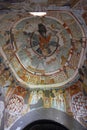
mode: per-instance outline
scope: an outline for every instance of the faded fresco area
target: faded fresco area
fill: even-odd
[[[0,42],[1,46],[0,50],[1,54],[7,62],[7,64],[9,64],[11,70],[14,74],[17,80],[26,86],[32,88],[39,87],[44,88],[44,84],[51,87],[52,86],[57,87],[63,85],[64,85],[70,81],[74,79],[73,78],[77,76],[78,70],[78,69],[82,63],[82,60],[84,53],[86,45],[85,33],[84,32],[80,25],[71,14],[65,13],[62,11],[55,16],[56,11],[48,11],[48,16],[44,17],[29,17],[29,14],[25,14],[24,16],[18,14],[14,14],[15,18],[14,19],[13,14],[9,14],[1,19],[1,23],[2,25],[0,29],[1,29],[1,35],[0,33],[1,40]]]
[[[0,101],[0,117],[0,126],[3,120],[3,116],[5,117],[4,124],[5,130],[9,129],[14,123],[17,120],[22,116],[31,111],[37,109],[42,108],[54,108],[65,112],[74,118],[79,122],[87,129],[87,47],[87,43],[86,34],[83,28],[74,14],[69,11],[65,11],[61,10],[62,11],[48,11],[47,16],[41,17],[32,17],[28,12],[22,13],[12,12],[4,15],[0,15],[0,98],[3,94],[4,99]]]

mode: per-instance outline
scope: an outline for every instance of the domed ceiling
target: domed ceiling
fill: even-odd
[[[26,16],[22,17],[18,14],[11,14],[7,16],[7,15],[2,18],[1,21],[2,27],[1,25],[0,30],[3,30],[0,35],[1,39],[0,44],[2,45],[1,50],[1,52],[3,56],[9,65],[17,80],[26,86],[31,88],[38,87],[55,87],[62,86],[66,84],[71,81],[73,81],[75,77],[77,77],[78,73],[78,69],[80,66],[82,64],[86,41],[85,40],[85,35],[83,30],[81,26],[78,21],[73,14],[66,11],[48,11],[46,16],[42,17],[34,16],[32,16],[28,14]],[[3,33],[4,30],[4,35]]]
[[[0,107],[0,129],[10,130],[10,127],[21,117],[32,110],[36,110],[42,108],[54,108],[58,110],[62,111],[74,118],[78,121],[87,129],[87,44],[87,25],[86,27],[87,21],[87,0],[80,1],[82,0],[55,0],[55,5],[53,0],[46,0],[42,2],[39,0],[8,0],[8,2],[5,0],[1,0],[5,2],[0,2]],[[39,9],[37,8],[44,9],[48,13],[42,17],[30,15],[29,11],[33,11],[33,9]],[[5,108],[5,114],[3,113]],[[4,126],[2,125],[5,121]],[[72,9],[69,7],[73,7]]]

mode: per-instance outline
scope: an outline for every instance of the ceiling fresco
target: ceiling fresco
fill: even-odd
[[[61,5],[66,8],[55,9],[53,5],[54,0],[45,0],[42,4],[40,0],[38,5],[38,0],[27,1],[19,0],[9,0],[7,4],[7,0],[2,0],[0,3],[0,130],[10,130],[11,126],[20,118],[31,111],[42,108],[54,108],[61,111],[66,113],[77,120],[84,128],[87,128],[87,25],[86,27],[87,21],[87,16],[86,1],[82,2],[83,7],[79,6],[81,1],[77,1],[76,7],[74,0],[71,1],[67,0],[55,1],[55,5],[59,7]],[[47,7],[48,11],[46,16],[41,17],[37,16],[33,16],[29,14],[29,10],[33,10],[35,6],[35,1],[38,8],[39,7]],[[71,10],[68,6],[66,9],[67,2],[69,6],[69,4],[73,2]]]
[[[80,67],[84,53],[85,48],[86,44],[84,31],[83,30],[78,22],[72,14],[70,13],[65,12],[61,11],[61,13],[53,11],[49,11],[45,17],[34,17],[30,16],[23,18],[19,19],[17,14],[15,20],[13,14],[11,16],[11,14],[2,18],[1,21],[2,26],[0,27],[1,32],[0,36],[2,40],[0,42],[1,46],[0,50],[2,55],[8,63],[12,71],[16,77],[18,81],[22,83],[26,86],[31,88],[38,87],[44,87],[46,84],[46,87],[55,87],[62,86],[71,81],[75,78],[74,77],[78,75],[78,68]],[[55,13],[59,13],[56,16]]]

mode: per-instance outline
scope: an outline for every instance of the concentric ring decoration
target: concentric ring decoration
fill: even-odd
[[[11,29],[11,35],[13,39],[12,42],[13,48],[15,53],[14,57],[10,60],[10,65],[12,70],[19,82],[20,82],[26,86],[32,88],[36,88],[41,87],[39,88],[50,87],[59,87],[63,86],[74,79],[78,74],[78,69],[82,63],[83,61],[83,57],[86,44],[85,38],[85,34],[82,27],[72,13],[62,11],[60,12],[56,11],[56,17],[55,19],[54,14],[55,12],[49,11],[47,16],[43,17],[34,16],[30,16],[17,21],[13,26]]]

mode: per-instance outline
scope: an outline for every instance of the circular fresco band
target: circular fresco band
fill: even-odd
[[[52,16],[51,11],[48,11],[48,16],[42,17],[31,17],[31,16],[23,18],[20,20],[18,20],[10,30],[10,34],[11,42],[14,48],[14,54],[15,54],[10,61],[11,67],[14,72],[16,77],[19,81],[27,86],[40,87],[44,86],[61,86],[69,82],[70,81],[72,81],[75,76],[78,75],[78,69],[83,61],[83,57],[85,48],[85,40],[81,39],[86,36],[85,35],[83,29],[72,13],[70,13],[62,11],[61,10],[60,15],[58,11],[57,12],[61,17],[59,18],[58,14],[56,17]],[[8,55],[7,58],[8,60]]]

